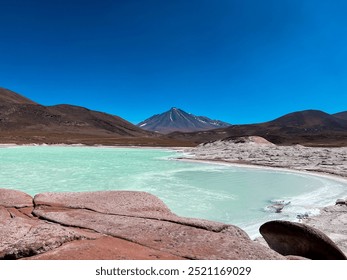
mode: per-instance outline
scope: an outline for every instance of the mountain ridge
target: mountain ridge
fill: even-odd
[[[170,109],[177,112],[171,114],[172,122],[176,118],[182,118],[184,125],[197,122],[196,128],[200,131],[188,132],[171,132],[165,135],[143,129],[125,120],[120,117],[78,106],[65,104],[60,104],[52,106],[43,106],[21,95],[0,87],[0,143],[30,144],[80,144],[93,145],[97,144],[106,145],[169,146],[193,146],[204,142],[247,136],[260,136],[278,145],[293,145],[298,144],[310,146],[347,146],[347,111],[331,114],[317,110],[308,110],[293,112],[267,122],[241,125],[233,125],[212,129],[205,130],[198,126],[209,122],[218,122],[205,117],[194,116],[174,107]],[[165,124],[170,117],[166,117],[162,115]],[[160,116],[163,114],[158,114],[154,117]]]
[[[42,143],[51,144],[82,144],[93,145],[97,144],[108,145],[134,145],[157,146],[166,146],[185,145],[190,146],[190,143],[165,138],[158,134],[153,132],[143,130],[120,117],[78,106],[65,104],[50,106],[45,106],[37,103],[21,95],[6,89],[0,87],[0,142],[5,143],[28,144],[34,143],[38,144]]]

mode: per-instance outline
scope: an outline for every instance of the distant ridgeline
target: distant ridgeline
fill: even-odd
[[[168,135],[175,139],[188,139],[196,143],[208,142],[232,137],[253,136],[260,136],[275,144],[286,145],[291,145],[300,144],[310,146],[347,146],[347,111],[334,114],[328,114],[324,112],[316,110],[306,110],[288,114],[271,121],[263,123],[240,125],[235,125],[202,132],[201,131],[188,133],[184,132],[174,132]]]
[[[288,145],[299,144],[313,146],[347,146],[347,111],[331,114],[316,110],[309,110],[291,113],[271,121],[257,124],[233,125],[220,121],[187,113],[177,108],[172,108],[168,111],[151,117],[140,123],[137,126],[117,116],[101,112],[90,110],[86,108],[67,104],[51,106],[43,106],[21,95],[7,89],[0,88],[0,143],[15,143],[19,144],[36,143],[56,144],[60,143],[69,144],[83,144],[92,145],[96,144],[111,145],[169,146],[193,146],[205,142],[223,139],[229,137],[254,136],[260,136],[275,144]]]
[[[40,143],[55,144],[59,143],[72,144],[94,144],[115,145],[119,144],[130,145],[169,146],[179,145],[184,146],[188,144],[175,140],[174,144],[171,139],[166,139],[161,135],[141,129],[127,121],[117,116],[87,109],[79,106],[67,105],[43,106],[25,97],[7,89],[0,88],[0,143],[15,143],[19,144],[34,143]]]

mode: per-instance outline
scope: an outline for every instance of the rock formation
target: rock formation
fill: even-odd
[[[326,260],[345,260],[347,259],[345,255],[329,237],[319,230],[303,224],[286,221],[271,221],[264,224],[260,227],[260,231],[266,241],[271,248],[283,255],[292,255],[299,256],[311,259]]]
[[[314,171],[328,173],[344,177],[347,177],[347,147],[334,148],[316,147],[305,147],[300,145],[290,146],[279,146],[269,142],[261,137],[251,136],[247,137],[227,138],[223,140],[201,144],[194,148],[186,149],[185,152],[191,155],[187,158],[203,160],[222,160],[223,162],[238,163],[245,163],[255,165],[275,167],[286,168],[302,171]]]
[[[164,203],[154,196],[143,192],[117,191],[88,192],[80,193],[48,193],[38,194],[33,198],[22,192],[0,188],[0,259],[18,259],[22,258],[31,259],[285,259],[282,255],[251,240],[244,231],[235,226],[204,220],[179,217],[171,212]]]

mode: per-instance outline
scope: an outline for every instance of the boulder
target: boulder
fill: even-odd
[[[260,232],[270,247],[274,250],[283,255],[294,255],[304,257],[309,259],[326,260],[346,260],[346,256],[344,254],[331,239],[319,230],[303,224],[286,221],[271,221],[264,224],[260,227]]]
[[[165,221],[140,217],[133,217],[117,215],[109,215],[95,212],[85,209],[54,209],[42,206],[35,209],[34,213],[42,219],[46,219],[58,223],[74,227],[87,228],[106,235],[127,240],[144,246],[184,258],[193,259],[283,259],[280,255],[270,249],[258,244],[243,236],[238,228],[230,225],[220,231],[213,231],[191,225],[183,224],[176,222]]]
[[[3,190],[0,202],[0,259],[17,259],[21,258],[36,259],[199,259],[286,259],[282,255],[269,248],[252,241],[244,231],[236,226],[200,219],[180,217],[171,212],[169,208],[158,198],[145,192],[120,191],[86,192],[74,193],[45,193],[36,195],[33,199],[24,193],[11,190]]]
[[[9,207],[21,208],[26,207],[32,207],[33,205],[33,198],[29,195],[23,192],[15,190],[10,189],[6,189],[0,188],[0,206]]]

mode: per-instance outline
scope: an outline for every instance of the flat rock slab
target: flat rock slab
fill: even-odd
[[[15,190],[10,189],[6,189],[0,188],[0,206],[9,207],[21,208],[24,207],[33,207],[33,198],[29,195],[23,192]]]
[[[78,240],[67,243],[58,248],[42,254],[27,258],[25,259],[38,260],[110,260],[154,260],[152,259],[161,260],[177,260],[184,259],[168,253],[153,249],[121,239],[108,236],[105,236],[98,239],[92,240]]]
[[[282,255],[269,248],[253,242],[245,232],[236,226],[205,220],[180,217],[171,212],[169,208],[158,198],[145,192],[119,191],[86,192],[78,193],[45,193],[36,195],[33,199],[24,193],[16,191],[1,189],[0,206],[0,259],[16,259],[20,258],[35,259],[246,259],[286,259]]]
[[[234,226],[228,226],[232,229],[224,229],[219,232],[211,231],[204,229],[167,221],[148,219],[140,217],[133,217],[114,215],[108,215],[84,209],[54,209],[42,206],[34,210],[35,215],[53,222],[64,225],[90,229],[104,234],[123,239],[154,249],[158,250],[184,258],[193,259],[283,259],[285,258],[272,250],[256,243],[247,238],[245,238],[240,234],[233,235],[232,232],[237,232]]]
[[[39,194],[34,197],[34,202],[36,207],[43,206],[47,206],[64,209],[66,208],[77,209],[86,209],[105,214],[126,216],[131,217],[137,217],[169,221],[177,223],[189,225],[215,231],[221,231],[227,227],[225,224],[201,219],[187,218],[180,217],[172,213],[170,210],[160,199],[153,195],[145,192],[129,191],[99,191],[95,192],[86,192],[74,193],[70,192],[60,193],[45,193]],[[239,230],[239,235],[243,235],[246,239],[247,234],[240,229]]]
[[[108,214],[113,214],[129,216],[150,217],[156,217],[175,216],[163,202],[155,196],[145,192],[125,191],[98,191],[94,192],[85,192],[75,193],[71,192],[59,193],[45,193],[39,194],[34,197],[34,201],[37,206],[43,205],[66,208],[89,209],[98,212]]]
[[[324,260],[345,260],[347,259],[345,255],[329,237],[319,230],[303,224],[285,221],[271,221],[264,224],[260,227],[260,232],[270,247],[271,248],[283,255],[293,255],[300,256],[311,259]]]

